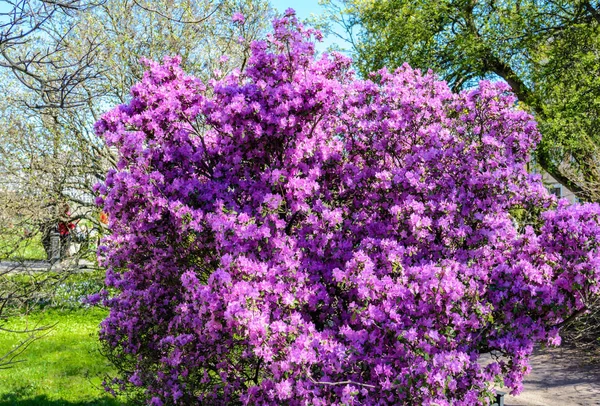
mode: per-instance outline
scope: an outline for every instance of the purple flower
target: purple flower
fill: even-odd
[[[242,13],[238,12],[237,12],[232,15],[232,22],[238,24],[244,24],[245,22],[245,17]]]
[[[402,66],[394,71],[380,70],[373,80],[356,78],[346,57],[335,53],[315,59],[314,42],[319,33],[302,27],[289,9],[265,40],[253,42],[246,68],[204,83],[182,71],[179,58],[165,58],[162,64],[147,60],[145,77],[131,89],[131,102],[105,113],[95,127],[96,132],[119,151],[118,169],[108,173],[104,183],[97,186],[98,202],[111,221],[111,234],[103,240],[97,255],[107,270],[107,291],[92,298],[111,309],[100,333],[104,348],[124,363],[120,378],[105,386],[116,392],[138,384],[149,404],[357,404],[484,404],[494,381],[501,378],[516,394],[529,367],[527,363],[536,343],[559,345],[561,323],[600,295],[600,205],[568,205],[549,196],[539,179],[527,174],[528,159],[540,138],[531,115],[516,109],[505,84],[482,81],[477,88],[455,94],[432,74]],[[478,363],[482,349],[501,352],[506,359],[484,368]],[[232,21],[241,25],[245,18],[237,12]]]

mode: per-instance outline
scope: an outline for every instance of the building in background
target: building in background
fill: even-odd
[[[558,181],[548,173],[542,170],[540,171],[534,171],[534,173],[539,173],[542,177],[542,181],[545,187],[548,189],[549,193],[559,198],[564,198],[568,200],[571,204],[579,202],[579,198],[570,190],[565,186]]]

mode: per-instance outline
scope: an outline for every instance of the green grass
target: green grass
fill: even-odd
[[[12,292],[18,295],[31,297],[25,304],[21,301],[9,302],[9,306],[3,309],[2,315],[6,317],[23,314],[28,309],[33,309],[37,311],[50,308],[55,309],[75,309],[83,307],[83,300],[88,296],[100,292],[104,287],[105,274],[103,270],[95,270],[76,273],[50,272],[17,273],[0,275],[0,292]]]
[[[20,229],[6,229],[0,230],[0,260],[21,261],[46,260],[47,256],[41,241],[41,233],[37,232],[29,237],[25,237],[25,231]],[[87,260],[94,261],[96,256],[98,237],[96,236],[83,241],[79,241],[79,257]],[[71,244],[77,243],[74,240]]]
[[[46,260],[46,254],[41,241],[41,236],[39,233],[29,238],[22,237],[22,234],[11,234],[3,233],[0,237],[0,259],[17,261],[24,260]]]
[[[58,324],[48,335],[32,343],[25,353],[20,357],[23,361],[7,369],[0,370],[0,405],[46,405],[59,406],[99,405],[114,406],[126,403],[115,399],[101,389],[101,383],[104,376],[113,372],[111,365],[98,351],[97,331],[99,322],[107,315],[106,311],[98,308],[80,308],[68,310],[51,309],[38,311],[28,316],[10,320],[4,327],[13,329],[26,326]],[[21,337],[15,334],[0,332],[0,354],[4,354],[20,341]]]

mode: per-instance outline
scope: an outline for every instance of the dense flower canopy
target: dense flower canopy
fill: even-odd
[[[599,206],[558,204],[527,171],[528,157],[540,138],[531,116],[514,108],[514,98],[503,83],[481,82],[477,89],[453,94],[445,83],[404,65],[393,73],[383,70],[364,80],[353,76],[348,58],[334,52],[315,59],[312,38],[319,33],[303,28],[290,10],[274,23],[273,33],[264,41],[255,42],[246,69],[206,84],[182,72],[178,57],[150,63],[142,81],[131,89],[132,101],[109,112],[96,124],[96,132],[120,151],[119,165],[98,188],[100,204],[109,216],[111,233],[98,252],[114,296],[103,295],[111,314],[102,324],[101,338],[123,373],[114,388],[138,387],[148,404],[297,405],[487,404],[493,392],[492,383],[499,376],[517,394],[528,368],[528,358],[536,343],[558,344],[560,326],[598,293]],[[485,366],[479,358],[490,351],[499,356]]]

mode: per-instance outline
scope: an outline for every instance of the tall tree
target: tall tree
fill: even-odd
[[[0,262],[0,330],[4,318],[22,311],[14,306],[17,299],[25,301],[35,294],[34,286],[40,286],[39,273],[31,273],[37,278],[32,289],[17,291],[11,279],[15,268],[24,271],[31,263],[22,261],[9,267],[3,266],[19,252],[45,224],[57,224],[66,204],[70,204],[74,217],[83,217],[101,227],[92,192],[93,185],[102,180],[108,169],[118,164],[112,152],[94,132],[93,125],[108,106],[129,102],[129,88],[141,79],[140,58],[159,60],[168,55],[181,55],[185,68],[204,80],[218,79],[234,69],[245,66],[251,41],[263,35],[273,14],[267,0],[91,0],[0,0],[0,90],[4,96],[0,101],[0,220]],[[0,365],[13,361],[17,351],[4,358],[0,355]],[[27,334],[21,349],[35,336]]]
[[[144,58],[159,60],[168,55],[181,55],[186,69],[204,79],[218,78],[237,67],[242,68],[247,57],[250,42],[262,35],[272,15],[267,1],[234,0],[176,1],[118,0],[99,0],[94,3],[75,2],[33,1],[7,2],[0,10],[13,9],[1,16],[0,21],[8,21],[0,34],[0,71],[9,96],[0,110],[0,121],[15,124],[4,127],[0,150],[0,173],[17,173],[9,181],[20,180],[19,190],[37,190],[36,195],[53,201],[66,200],[82,205],[92,206],[92,185],[102,179],[107,168],[117,164],[111,153],[93,131],[93,124],[109,105],[126,103],[131,85],[141,78],[139,59]],[[8,128],[22,127],[19,136],[10,135]],[[231,20],[235,13],[245,16],[233,26]],[[20,36],[26,27],[31,29]],[[25,186],[35,180],[37,184]]]
[[[600,26],[600,2],[576,0],[509,0],[505,1],[485,0],[375,0],[328,0],[329,21],[341,25],[355,55],[358,68],[363,74],[385,67],[393,68],[408,62],[411,66],[425,70],[432,69],[449,82],[455,90],[470,86],[481,78],[501,78],[509,84],[523,107],[535,113],[543,133],[543,140],[537,151],[537,161],[544,169],[575,192],[584,200],[600,201],[600,173],[597,169],[600,146],[596,132],[600,92],[598,77],[600,66],[599,40]]]

